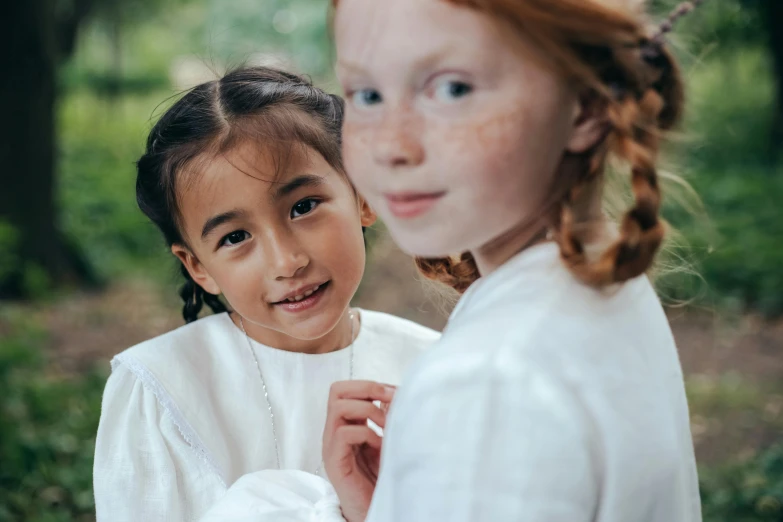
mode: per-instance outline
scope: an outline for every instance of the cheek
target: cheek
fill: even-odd
[[[476,121],[457,126],[440,124],[429,133],[430,150],[438,154],[434,162],[444,161],[439,171],[450,179],[469,186],[474,195],[512,196],[516,198],[539,197],[554,172],[565,147],[565,140],[560,109],[549,110],[545,108],[521,104],[514,110],[496,111]],[[460,176],[456,181],[452,176]]]
[[[334,276],[340,275],[343,279],[357,285],[363,274],[365,257],[364,243],[358,211],[346,204],[333,212],[318,229],[314,229],[305,241],[310,245],[309,249],[311,257],[314,262],[322,264],[332,272]],[[353,195],[345,197],[353,202]]]
[[[346,220],[342,222],[334,221],[329,229],[332,233],[323,233],[317,252],[313,251],[313,263],[319,265],[315,272],[328,273],[332,280],[337,297],[348,305],[358,289],[364,274],[365,266],[365,248],[361,228],[357,228],[357,224],[355,219]]]
[[[214,260],[208,268],[211,275],[220,289],[224,298],[232,308],[240,310],[252,310],[258,303],[258,289],[263,288],[263,271],[256,257],[252,257],[239,262],[226,259]]]

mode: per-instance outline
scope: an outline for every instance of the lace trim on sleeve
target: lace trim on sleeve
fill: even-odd
[[[120,354],[111,360],[112,372],[121,364],[126,366],[141,382],[146,389],[153,393],[167,416],[172,420],[183,438],[201,461],[218,477],[222,484],[226,486],[225,476],[213,457],[201,440],[197,433],[185,418],[173,399],[154,375],[139,360],[128,354]]]

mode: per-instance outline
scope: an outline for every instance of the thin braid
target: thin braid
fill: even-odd
[[[208,292],[204,291],[203,298],[204,303],[209,306],[213,313],[216,314],[221,313],[229,311],[228,310],[224,303],[220,300],[219,296],[212,294]]]
[[[600,255],[593,263],[587,257],[584,246],[575,230],[577,224],[572,208],[588,180],[599,174],[596,167],[603,161],[593,161],[589,178],[573,187],[566,202],[562,207],[560,228],[558,236],[562,258],[577,278],[595,287],[625,281],[642,274],[648,269],[663,239],[665,228],[658,216],[661,202],[661,196],[655,165],[659,144],[658,118],[665,102],[655,89],[649,88],[640,101],[629,95],[608,107],[608,117],[614,130],[610,146],[619,157],[626,159],[631,166],[632,186],[635,204],[626,214],[621,222],[619,239]]]
[[[202,287],[195,282],[183,264],[180,264],[180,270],[186,281],[180,289],[179,293],[184,302],[182,313],[187,324],[196,321],[200,312],[205,304],[210,307],[213,313],[219,313],[226,312],[227,309],[218,296],[205,291]]]
[[[478,268],[473,257],[469,252],[465,252],[458,259],[446,258],[425,258],[419,257],[415,258],[415,263],[420,272],[427,278],[446,285],[452,288],[461,294],[465,292],[471,284],[477,280],[480,276]]]

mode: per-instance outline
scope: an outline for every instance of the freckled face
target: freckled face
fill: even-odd
[[[511,30],[483,13],[437,0],[339,0],[335,23],[338,75],[348,100],[343,141],[345,163],[353,182],[383,219],[396,241],[411,255],[438,256],[480,249],[529,220],[545,200],[573,129],[576,97],[565,81],[532,58],[532,48]]]

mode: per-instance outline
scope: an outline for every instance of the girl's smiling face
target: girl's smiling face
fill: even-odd
[[[346,309],[358,287],[364,271],[365,255],[362,227],[371,225],[376,217],[368,205],[358,198],[346,178],[327,163],[320,154],[304,147],[295,149],[278,172],[274,151],[264,150],[251,143],[246,143],[209,162],[197,173],[185,173],[178,194],[180,224],[188,246],[175,245],[171,248],[189,270],[195,282],[212,294],[222,294],[236,312],[244,318],[248,330],[255,339],[265,344],[301,351],[313,350],[346,316]]]
[[[583,124],[578,97],[570,85],[542,63],[533,47],[502,23],[478,11],[439,0],[396,0],[388,3],[371,0],[340,0],[336,11],[335,26],[338,76],[347,96],[343,149],[347,170],[354,184],[381,216],[397,242],[410,254],[433,257],[472,251],[483,272],[499,265],[541,229],[541,222],[533,223],[537,230],[530,230],[531,219],[542,213],[544,202],[550,195],[558,168],[566,151],[581,152],[595,142]]]

